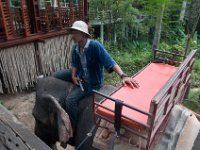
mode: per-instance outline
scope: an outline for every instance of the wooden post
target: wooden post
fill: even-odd
[[[69,6],[70,10],[69,24],[70,27],[74,21],[74,13],[73,0],[70,0]]]
[[[30,35],[30,21],[28,12],[26,0],[21,0],[21,5],[22,19],[23,20],[24,32],[26,37]]]
[[[5,3],[4,1],[5,5],[2,4],[2,0],[0,0],[0,14],[2,17],[2,25],[6,39],[7,40],[9,40],[13,38],[14,34],[14,30],[12,18],[9,6],[9,0],[6,0]]]
[[[40,18],[39,7],[38,0],[32,0],[32,5],[31,3],[32,7],[32,10],[33,14],[32,12],[33,17],[31,18],[33,18],[34,26],[34,32],[37,33],[40,31],[41,31],[41,25]]]
[[[84,7],[83,8],[84,16],[83,16],[85,21],[87,22],[89,18],[89,4],[88,0],[84,0]]]
[[[61,30],[63,26],[62,25],[62,15],[61,11],[60,0],[57,0],[58,11],[58,15],[57,18],[58,16],[57,20],[59,25],[56,27],[60,30]]]
[[[84,1],[83,0],[79,0],[79,18],[80,20],[84,20]]]

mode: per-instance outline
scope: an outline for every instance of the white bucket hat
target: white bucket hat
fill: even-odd
[[[81,21],[75,21],[70,29],[72,30],[76,30],[84,33],[88,35],[89,36],[91,36],[88,31],[88,26],[85,22],[80,20]]]

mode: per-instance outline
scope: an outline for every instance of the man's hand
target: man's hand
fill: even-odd
[[[79,78],[77,77],[72,77],[73,83],[77,85],[79,85],[79,81],[83,81]]]
[[[124,84],[128,84],[129,85],[133,88],[135,87],[138,88],[139,86],[138,82],[132,78],[127,76],[122,70],[119,65],[118,66],[117,64],[113,66],[112,70],[116,72],[120,77],[122,79],[122,83]]]
[[[139,86],[139,85],[137,81],[130,77],[123,77],[122,79],[122,83],[125,85],[126,84],[130,85],[133,89],[135,87],[138,88]]]

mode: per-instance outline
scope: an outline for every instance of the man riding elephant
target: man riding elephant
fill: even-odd
[[[93,89],[101,91],[108,94],[114,91],[116,88],[109,86],[103,86],[104,74],[103,67],[110,73],[114,71],[120,76],[123,83],[128,84],[132,87],[139,87],[138,83],[133,79],[127,76],[109,54],[101,43],[95,40],[89,39],[90,35],[88,32],[88,27],[86,23],[82,21],[76,21],[69,30],[75,43],[72,49],[71,69],[66,69],[55,72],[53,76],[38,80],[36,91],[36,103],[33,110],[33,114],[36,120],[35,131],[36,135],[37,135],[50,146],[59,140],[64,148],[68,142],[67,140],[70,139],[69,143],[76,146],[80,144],[90,130],[93,125],[92,116],[92,103],[91,99],[87,97],[92,94]],[[91,140],[90,144],[86,144],[86,147],[82,146],[82,149],[86,149],[90,150],[91,144]],[[72,134],[70,131],[71,126],[72,126],[74,138],[70,138]],[[65,115],[63,112],[64,109],[67,113]],[[69,122],[65,120],[71,120]],[[64,132],[65,129],[68,132]],[[61,107],[58,105],[59,103]]]
[[[70,118],[73,128],[75,129],[77,124],[78,118],[78,104],[80,100],[87,96],[91,95],[93,89],[98,90],[102,87],[104,78],[104,74],[103,69],[104,68],[110,73],[114,71],[121,77],[123,84],[127,83],[132,87],[139,87],[138,83],[134,79],[127,76],[109,54],[101,43],[95,40],[89,39],[90,35],[88,31],[88,26],[85,22],[81,21],[75,21],[70,29],[70,33],[72,34],[72,39],[74,40],[75,44],[72,49],[72,53],[71,64],[72,68],[71,70],[67,69],[59,71],[54,74],[54,77],[67,81],[71,81],[76,85],[71,91],[66,98],[65,103],[65,108]]]

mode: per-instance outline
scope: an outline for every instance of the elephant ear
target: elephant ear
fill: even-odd
[[[65,147],[66,149],[67,143],[72,136],[73,138],[73,131],[69,117],[67,113],[63,110],[61,111],[57,114],[58,121],[57,119],[58,126],[58,130],[59,140],[61,144],[61,145],[64,149]]]
[[[56,119],[55,121],[55,117],[53,120],[56,122],[51,123],[53,124],[56,124],[57,129],[58,133],[59,141],[60,142],[62,147],[66,148],[68,140],[69,140],[69,138],[73,137],[73,131],[70,120],[68,115],[58,102],[58,100],[54,97],[51,95],[47,95],[43,98],[45,99],[49,99],[49,112],[50,110],[49,114],[56,114],[52,116],[56,116]]]
[[[48,125],[49,121],[48,118],[49,118],[48,114],[49,102],[47,97],[47,99],[43,98],[48,94],[51,95],[56,98],[61,105],[64,106],[64,102],[66,97],[73,86],[73,84],[69,82],[64,81],[53,77],[46,77],[44,78],[38,78],[36,88],[36,100],[34,108],[32,113],[34,117],[42,123]]]

